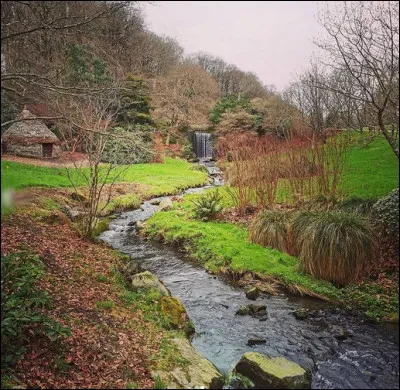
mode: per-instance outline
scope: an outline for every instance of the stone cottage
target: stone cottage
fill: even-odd
[[[58,158],[61,154],[61,150],[60,141],[56,135],[40,120],[34,120],[35,116],[28,110],[23,110],[21,115],[18,119],[23,118],[28,120],[13,123],[3,134],[1,138],[1,147],[2,153],[6,153],[20,156],[40,158]]]

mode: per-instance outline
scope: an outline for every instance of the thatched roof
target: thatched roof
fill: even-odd
[[[60,142],[56,135],[40,120],[28,119],[31,118],[35,118],[35,116],[27,110],[23,110],[21,115],[16,119],[20,119],[24,118],[29,120],[23,121],[15,122],[3,133],[2,137],[2,141],[11,142],[28,145],[28,144],[43,143],[54,143],[58,144]]]
[[[23,109],[26,110],[30,111],[33,115],[40,117],[52,117],[57,116],[44,104],[25,104]],[[51,126],[57,123],[55,119],[48,119],[44,120],[42,119],[46,126]]]

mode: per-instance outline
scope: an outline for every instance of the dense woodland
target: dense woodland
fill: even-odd
[[[68,146],[74,149],[78,133],[74,130],[95,127],[93,115],[90,124],[73,108],[90,102],[93,110],[110,116],[113,125],[141,135],[155,128],[162,132],[165,143],[185,142],[188,132],[197,129],[212,131],[223,135],[236,131],[256,131],[259,135],[273,134],[285,139],[306,130],[314,134],[321,134],[325,128],[344,128],[377,130],[383,134],[398,156],[398,29],[398,4],[392,1],[389,7],[355,4],[346,6],[335,13],[328,10],[320,15],[321,23],[325,25],[328,39],[317,42],[324,54],[286,90],[279,93],[267,86],[253,73],[244,71],[216,56],[201,52],[188,56],[176,40],[163,36],[158,36],[147,29],[140,11],[140,2],[52,2],[40,1],[30,2],[8,1],[2,3],[2,131],[26,103],[37,103],[47,108],[38,114],[63,118],[57,122],[57,130]],[[370,16],[375,20],[372,24],[365,24]]]

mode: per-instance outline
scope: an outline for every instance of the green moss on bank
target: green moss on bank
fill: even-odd
[[[224,267],[229,267],[233,272],[242,273],[247,271],[273,277],[288,287],[297,287],[301,291],[308,291],[311,295],[316,294],[348,306],[361,307],[371,319],[398,319],[398,298],[393,286],[389,289],[380,289],[380,303],[376,297],[376,286],[366,283],[360,287],[352,285],[345,288],[338,288],[328,282],[320,280],[302,272],[298,259],[275,249],[263,247],[252,243],[248,240],[248,233],[246,227],[225,222],[204,222],[193,219],[192,201],[198,195],[188,195],[184,202],[175,204],[172,210],[165,212],[158,212],[147,221],[144,232],[149,237],[163,241],[168,244],[180,245],[197,261],[207,269],[217,273]]]

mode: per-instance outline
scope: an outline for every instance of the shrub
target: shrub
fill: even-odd
[[[218,190],[208,192],[208,193],[201,195],[195,200],[193,202],[195,207],[194,210],[195,217],[204,221],[212,220],[216,215],[222,211],[222,207],[221,204],[222,198]]]
[[[350,211],[358,213],[365,215],[369,215],[371,212],[372,208],[376,201],[377,200],[373,198],[367,199],[356,197],[351,197],[337,204],[336,207],[337,208],[344,211]]]
[[[48,308],[51,304],[51,298],[48,293],[39,289],[36,284],[38,280],[42,277],[44,270],[41,260],[36,256],[28,252],[23,252],[1,257],[1,322],[2,366],[14,363],[15,359],[21,355],[25,350],[24,345],[28,338],[28,330],[37,336],[46,336],[50,341],[54,341],[63,336],[70,335],[69,329],[62,326],[50,316],[44,314],[43,309]]]
[[[291,232],[290,224],[291,226],[292,215],[290,212],[278,211],[262,211],[253,222],[250,227],[250,237],[251,241],[260,245],[272,247],[289,253],[291,252]]]
[[[192,143],[190,141],[186,140],[182,148],[182,153],[183,157],[187,160],[192,160],[196,159],[196,156],[194,152]]]
[[[399,231],[399,189],[394,190],[388,195],[382,198],[375,203],[372,208],[372,216],[375,224],[381,232],[388,236],[398,237]]]
[[[367,220],[358,215],[334,211],[321,211],[315,212],[307,211],[296,214],[292,226],[292,232],[303,268],[312,275],[332,282],[337,285],[343,285],[357,281],[370,264],[375,254],[374,233]]]
[[[147,131],[141,130],[128,131],[120,127],[118,127],[112,130],[115,137],[110,136],[106,144],[101,161],[117,164],[125,164],[146,163],[151,161],[153,157],[152,144]]]

